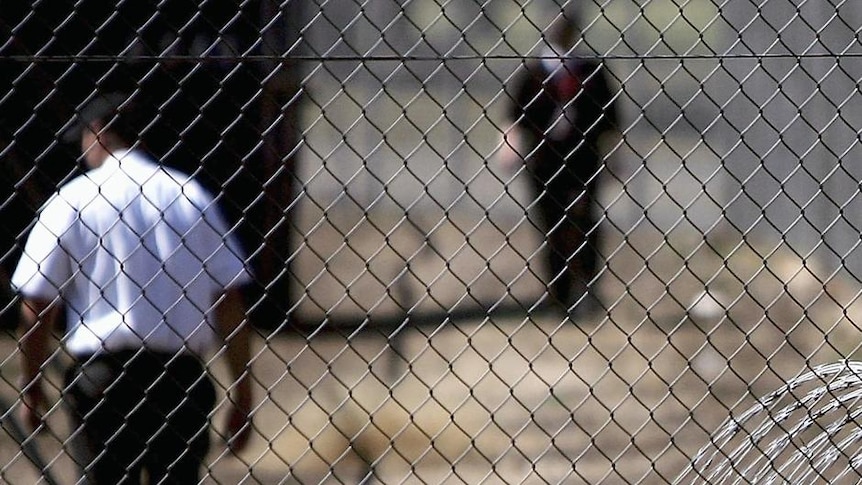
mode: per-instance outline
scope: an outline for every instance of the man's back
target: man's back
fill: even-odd
[[[21,288],[52,298],[58,290],[69,308],[70,350],[79,352],[136,347],[145,341],[147,348],[174,351],[189,345],[195,352],[203,352],[212,342],[214,335],[206,320],[214,295],[244,272],[237,247],[212,199],[198,184],[186,175],[161,167],[139,151],[116,152],[101,166],[71,181],[46,205],[33,231],[45,232],[45,238],[29,239],[23,260],[39,261],[51,255],[61,264],[40,265],[38,277],[25,282],[14,281]]]

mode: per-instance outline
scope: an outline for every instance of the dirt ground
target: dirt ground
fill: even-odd
[[[255,437],[249,450],[237,457],[228,454],[216,436],[204,483],[497,483],[652,484],[673,482],[723,421],[814,364],[853,358],[858,352],[858,288],[842,278],[825,275],[778,250],[764,257],[748,246],[703,246],[695,240],[669,241],[664,235],[645,233],[636,238],[613,237],[608,241],[609,265],[601,283],[606,311],[592,318],[571,319],[561,313],[532,305],[541,289],[539,262],[534,232],[474,227],[470,244],[464,244],[464,228],[442,227],[431,235],[441,242],[430,252],[419,239],[398,238],[405,247],[384,243],[388,233],[379,227],[351,233],[350,252],[333,240],[334,228],[322,229],[306,244],[319,255],[296,267],[304,286],[297,311],[318,333],[257,333],[252,369],[256,385]],[[40,456],[58,483],[74,483],[74,474],[63,444],[69,435],[62,407],[51,408],[46,431],[33,438]],[[14,440],[8,413],[0,440],[0,478],[12,484],[46,483]],[[17,351],[12,337],[0,340],[0,396],[8,406],[16,401]],[[481,303],[487,306],[484,316],[456,311]],[[366,265],[339,264],[341,257],[368,261]],[[408,320],[397,312],[399,307],[423,318]],[[392,268],[411,263],[408,278]],[[328,324],[338,320],[350,323],[339,330]],[[215,363],[214,373],[223,376],[221,363]],[[52,380],[59,383],[59,372],[50,370]],[[398,296],[386,292],[400,287]]]

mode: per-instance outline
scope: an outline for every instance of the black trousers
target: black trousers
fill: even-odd
[[[67,387],[65,398],[70,408],[73,423],[70,453],[81,468],[85,484],[139,484],[145,472],[150,484],[198,484],[202,463],[210,446],[208,418],[215,404],[215,388],[200,362],[195,357],[139,351],[125,351],[79,359],[66,373]]]
[[[595,174],[598,164],[597,160],[579,160],[581,173],[576,172],[547,150],[537,155],[533,165],[529,170],[541,228],[547,233],[547,264],[550,275],[549,290],[554,299],[568,306],[576,302],[590,290],[590,284],[596,277],[603,263],[599,251],[603,230],[593,214],[597,185]]]

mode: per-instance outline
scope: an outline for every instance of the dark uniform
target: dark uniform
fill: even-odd
[[[601,135],[616,130],[616,113],[612,103],[612,95],[603,65],[596,61],[572,58],[562,61],[546,59],[527,64],[515,85],[510,113],[524,141],[522,147],[543,230],[547,233],[548,263],[551,276],[549,285],[552,297],[568,307],[577,303],[595,278],[602,263],[599,253],[601,230],[592,209],[602,160],[599,145]]]

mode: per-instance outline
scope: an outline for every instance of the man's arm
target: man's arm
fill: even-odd
[[[524,163],[525,154],[523,152],[524,147],[523,136],[521,129],[518,125],[513,125],[508,132],[504,133],[498,156],[499,164],[509,173],[513,173],[517,171],[520,166]]]
[[[250,335],[249,324],[245,320],[246,313],[241,291],[237,289],[228,289],[223,296],[216,309],[216,317],[218,329],[225,346],[225,352],[232,382],[232,395],[230,399],[231,406],[227,416],[226,431],[228,435],[228,444],[233,452],[239,452],[247,446],[251,433],[251,409],[252,405],[251,378],[248,367],[250,359]]]
[[[544,89],[542,81],[547,75],[541,66],[531,63],[521,67],[514,80],[505,90],[508,97],[508,105],[505,112],[506,118],[511,124],[508,130],[503,132],[498,158],[500,164],[508,173],[514,173],[523,165],[531,149],[533,131],[540,129],[536,124],[536,111],[544,111],[536,106],[540,103]],[[547,124],[545,120],[539,122],[543,125]]]
[[[42,382],[42,370],[51,353],[51,336],[58,311],[58,307],[51,307],[51,302],[47,300],[25,298],[21,305],[21,319],[19,341],[19,345],[21,353],[21,388],[23,404],[19,414],[23,424],[33,430],[39,429],[42,419],[41,412],[46,406],[46,399]]]

